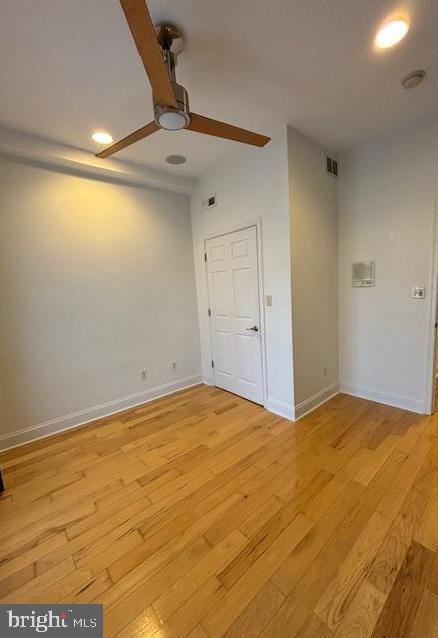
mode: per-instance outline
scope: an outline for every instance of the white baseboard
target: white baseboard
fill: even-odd
[[[213,377],[204,375],[203,377],[202,375],[202,383],[206,385],[213,386],[214,386],[214,382]]]
[[[272,398],[268,398],[268,399],[264,405],[265,409],[273,413],[292,421],[294,420],[294,413],[293,406],[284,402]]]
[[[342,380],[340,383],[340,391],[350,395],[399,408],[423,414],[427,412],[424,401],[396,394],[395,393],[383,392],[374,388],[367,387],[351,381]]]
[[[295,405],[294,412],[294,420],[299,420],[335,396],[339,393],[339,383],[338,381],[309,397],[303,401]]]
[[[110,401],[59,417],[47,421],[39,424],[21,429],[11,433],[0,435],[0,450],[4,451],[8,449],[83,425],[104,417],[109,416],[140,405],[201,383],[201,375],[192,375],[192,376],[181,379]]]

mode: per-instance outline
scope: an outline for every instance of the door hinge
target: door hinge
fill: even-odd
[[[212,360],[211,363],[211,367],[214,368],[214,360]]]
[[[212,309],[208,308],[208,316],[211,317],[211,310]]]
[[[204,259],[206,263],[207,261],[207,253],[204,253]]]

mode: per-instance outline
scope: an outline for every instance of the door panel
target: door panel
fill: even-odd
[[[257,227],[242,230],[206,241],[207,267],[210,311],[210,324],[214,366],[213,370],[215,385],[261,404],[263,403],[261,345],[257,251]],[[251,330],[255,326],[257,331]]]
[[[215,301],[215,309],[217,317],[221,317],[227,319],[231,319],[232,317],[233,308],[232,287],[230,283],[230,274],[225,271],[212,272],[212,291]]]
[[[240,257],[244,257],[248,256],[248,247],[249,243],[246,239],[244,240],[240,240],[232,242],[231,246],[232,256],[234,258]]]
[[[246,268],[244,269],[238,269],[234,271],[234,287],[235,313],[236,319],[251,320],[252,310],[252,294],[251,279],[253,274],[251,269]]]

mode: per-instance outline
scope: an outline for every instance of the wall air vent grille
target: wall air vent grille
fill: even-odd
[[[201,210],[204,211],[208,210],[217,206],[217,198],[215,194],[212,194],[202,199]]]
[[[352,264],[352,287],[368,287],[375,286],[375,261],[369,261],[365,262],[357,262]]]
[[[326,172],[331,175],[335,177],[338,177],[338,161],[333,158],[329,156],[326,156]]]

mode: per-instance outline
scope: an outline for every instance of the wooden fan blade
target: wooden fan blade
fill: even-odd
[[[162,55],[161,49],[157,39],[154,26],[147,6],[144,0],[120,0],[121,5],[138,51],[149,79],[155,99],[159,104],[172,107],[177,108],[177,104],[170,80]]]
[[[117,142],[112,145],[96,155],[96,157],[105,158],[140,140],[150,135],[160,129],[160,127],[154,120],[143,127],[139,129]]]
[[[194,113],[190,113],[190,122],[187,128],[189,130],[236,141],[260,147],[264,146],[269,142],[271,138],[258,134],[254,132],[225,123],[199,115]]]

